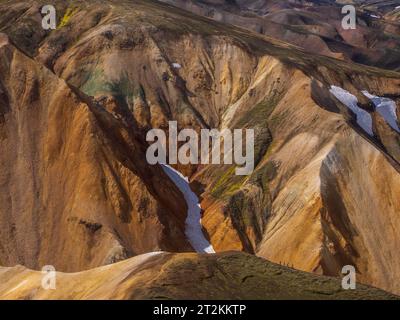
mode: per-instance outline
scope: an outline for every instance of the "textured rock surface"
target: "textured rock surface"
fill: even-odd
[[[145,160],[143,145],[136,139],[132,130],[124,125],[89,99],[75,94],[64,81],[58,78],[46,68],[35,62],[9,44],[3,34],[0,50],[0,79],[7,101],[0,125],[1,139],[0,168],[0,185],[2,191],[0,197],[0,226],[1,232],[0,261],[2,265],[23,264],[33,269],[49,263],[64,271],[76,271],[120,260],[130,256],[158,249],[175,250],[191,250],[184,235],[185,207],[181,200],[181,194],[158,167],[150,167]]]
[[[377,289],[358,284],[356,290],[342,290],[341,281],[333,278],[321,277],[280,266],[243,253],[225,253],[216,255],[177,254],[161,253],[152,253],[132,258],[112,265],[72,274],[58,273],[56,279],[56,290],[43,290],[41,286],[42,273],[30,270],[20,266],[12,268],[0,268],[0,299],[164,299],[314,299],[328,300],[335,299],[357,300],[364,299],[398,299],[398,297]]]

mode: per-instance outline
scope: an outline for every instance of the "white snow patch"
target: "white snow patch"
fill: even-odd
[[[371,94],[367,91],[362,91],[363,94],[373,102],[376,107],[376,111],[382,116],[391,128],[392,128],[399,133],[400,133],[400,129],[398,124],[398,120],[396,112],[396,105],[395,101],[391,100],[391,99],[379,97]]]
[[[181,69],[183,67],[178,63],[172,63],[173,68],[177,69]]]
[[[372,128],[372,118],[370,114],[366,111],[358,106],[358,98],[342,88],[335,86],[331,86],[330,92],[340,101],[356,114],[357,123],[365,132],[371,136],[374,136]]]
[[[185,230],[185,234],[193,248],[200,253],[215,253],[214,249],[204,236],[202,228],[201,219],[201,209],[198,198],[194,192],[190,188],[189,181],[187,177],[185,177],[179,172],[173,168],[167,165],[163,164],[162,167],[164,171],[174,183],[184,196],[188,209]]]

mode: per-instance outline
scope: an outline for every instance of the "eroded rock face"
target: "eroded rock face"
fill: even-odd
[[[124,125],[110,113],[101,108],[95,101],[80,93],[75,93],[67,84],[41,65],[35,62],[9,44],[1,46],[0,79],[3,93],[2,106],[0,167],[1,203],[0,215],[1,237],[0,261],[2,265],[23,264],[32,268],[38,268],[49,263],[64,271],[82,270],[157,249],[180,250],[191,250],[184,235],[185,207],[181,200],[181,194],[158,167],[150,167],[145,160],[145,150],[142,142],[136,139],[132,129]]]
[[[213,243],[217,249],[244,249],[278,263],[293,266],[298,269],[333,275],[339,274],[342,267],[347,264],[357,265],[362,281],[384,287],[395,292],[399,290],[395,278],[397,262],[388,262],[389,257],[395,250],[392,244],[399,241],[393,223],[398,224],[399,204],[398,200],[400,179],[397,162],[390,158],[377,143],[376,138],[372,139],[358,128],[349,126],[342,115],[318,107],[310,94],[313,90],[313,84],[301,73],[295,72],[281,82],[289,84],[272,106],[270,101],[264,101],[264,113],[243,115],[249,119],[261,119],[270,132],[261,145],[267,145],[253,175],[244,180],[236,177],[227,169],[219,173],[210,168],[196,176],[205,185],[211,185],[204,197],[205,216],[204,221]],[[388,251],[379,250],[376,245],[383,242],[388,243]],[[237,231],[234,237],[240,244],[232,241],[230,223]],[[382,265],[375,270],[370,264],[374,259],[373,266]],[[216,183],[208,182],[216,177]],[[329,102],[321,103],[328,108]],[[255,107],[253,112],[261,112]]]
[[[32,5],[24,2],[0,6],[2,16],[22,15],[19,24],[21,30],[30,30],[36,35],[22,41],[19,37],[22,31],[1,20],[1,26],[14,44],[34,59],[28,57],[0,37],[0,144],[2,152],[0,181],[2,206],[0,210],[0,264],[9,266],[18,263],[34,268],[54,263],[58,270],[74,271],[91,268],[156,249],[183,251],[191,249],[184,236],[185,207],[182,196],[160,168],[147,165],[145,158],[145,132],[151,128],[166,128],[169,120],[177,120],[179,128],[254,128],[256,133],[255,151],[256,169],[249,177],[235,176],[233,166],[178,166],[180,170],[191,177],[193,190],[201,197],[205,232],[216,251],[242,250],[297,269],[338,276],[344,264],[356,265],[360,281],[394,292],[400,292],[399,277],[400,257],[396,249],[399,245],[399,153],[398,134],[383,121],[362,91],[399,101],[400,77],[398,73],[364,66],[307,53],[291,45],[224,24],[211,21],[160,3],[136,0],[131,3],[74,2],[73,7],[78,9],[65,26],[47,34],[35,33],[38,16],[26,9]],[[373,137],[366,134],[357,124],[354,114],[329,92],[332,85],[339,86],[357,97],[359,106],[371,114],[373,121]],[[61,0],[56,6],[62,16],[67,9]]]

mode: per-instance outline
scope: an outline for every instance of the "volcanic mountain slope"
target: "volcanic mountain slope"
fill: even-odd
[[[216,251],[241,250],[305,271],[337,276],[345,264],[356,266],[359,281],[393,292],[400,292],[400,256],[397,249],[400,243],[400,176],[399,172],[400,152],[399,134],[362,90],[385,99],[393,109],[392,120],[399,116],[400,75],[396,72],[379,69],[308,53],[297,47],[269,37],[215,21],[154,1],[94,1],[55,1],[59,21],[63,21],[55,31],[41,30],[41,1],[3,1],[0,5],[0,30],[8,35],[18,49],[3,41],[1,61],[0,129],[1,167],[1,264],[8,267],[18,263],[34,268],[53,263],[59,271],[78,271],[156,249],[182,251],[191,249],[184,236],[185,204],[183,197],[160,168],[147,165],[144,154],[146,131],[151,128],[166,128],[169,120],[177,120],[179,128],[254,128],[256,133],[256,168],[252,175],[245,177],[235,176],[233,166],[178,166],[179,170],[191,176],[192,187],[201,197],[204,230]],[[331,89],[341,87],[359,101],[358,106],[336,98]],[[371,120],[371,129],[365,132],[354,109]]]
[[[321,1],[275,1],[271,0],[265,1],[254,0],[250,1],[210,1],[188,0],[163,0],[163,1],[192,12],[219,21],[239,26],[298,46],[309,52],[352,61],[359,63],[391,69],[398,69],[400,65],[400,21],[396,13],[396,6],[400,6],[400,1],[372,1],[368,4],[364,2],[344,1],[337,3],[333,0]],[[354,4],[357,8],[357,30],[343,30],[342,25],[342,19],[346,16],[340,12],[344,4]]]
[[[384,300],[400,299],[398,297],[380,290],[362,285],[357,285],[356,290],[342,290],[341,281],[337,279],[317,276],[297,271],[265,261],[256,257],[241,253],[224,253],[216,255],[174,254],[158,252],[141,255],[112,265],[72,274],[58,273],[56,277],[56,290],[44,290],[41,285],[43,276],[41,272],[29,270],[21,266],[10,268],[0,268],[0,298],[5,299],[147,299],[173,299],[177,300],[182,299],[199,300],[208,299],[222,300],[227,299],[274,299],[278,300],[289,299],[335,300],[340,299],[353,300],[386,299]]]
[[[1,173],[0,178],[1,193],[0,226],[1,231],[0,264],[5,265],[23,264],[32,268],[38,268],[51,261],[59,270],[74,271],[114,262],[133,255],[158,249],[177,250],[191,250],[184,236],[185,205],[177,205],[182,202],[180,193],[159,167],[150,167],[146,162],[143,144],[134,137],[133,129],[124,125],[88,98],[83,98],[73,92],[64,81],[58,78],[46,68],[35,62],[13,47],[5,35],[1,33],[0,54],[1,111],[0,134],[1,151],[0,158]]]

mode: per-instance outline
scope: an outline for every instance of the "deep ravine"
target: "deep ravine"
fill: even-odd
[[[198,197],[191,189],[189,183],[188,178],[183,176],[182,174],[173,168],[167,165],[163,164],[162,167],[164,171],[182,193],[183,194],[188,207],[185,229],[185,234],[193,248],[199,253],[215,253],[213,247],[205,237],[203,233],[201,221],[201,208]]]

